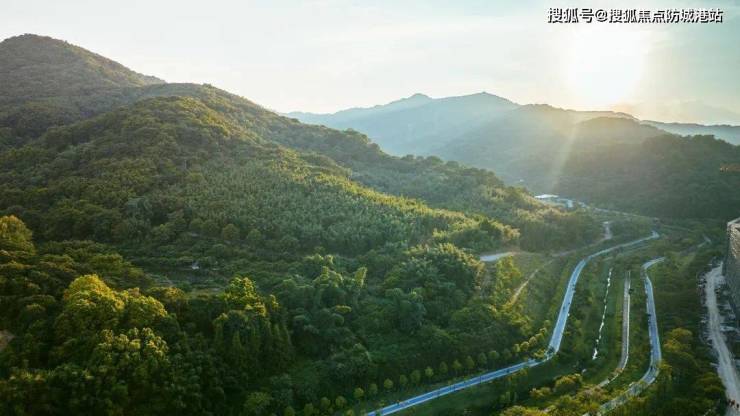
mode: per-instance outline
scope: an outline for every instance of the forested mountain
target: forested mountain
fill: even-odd
[[[630,117],[626,114],[607,112],[583,112],[567,111],[541,105],[520,105],[492,94],[483,92],[470,95],[435,99],[419,94],[384,105],[367,108],[345,110],[332,114],[291,113],[287,114],[309,124],[318,124],[341,129],[354,129],[366,134],[383,148],[396,155],[414,154],[446,156],[443,150],[448,146],[453,147],[462,141],[493,129],[500,129],[514,122],[528,123],[530,115],[534,122],[541,122],[543,117],[557,129],[566,128],[573,123],[600,116]],[[530,134],[526,130],[520,134]]]
[[[60,96],[84,95],[99,89],[141,86],[165,82],[154,77],[142,75],[131,70],[116,62],[66,42],[47,37],[28,34],[3,40],[0,46],[0,85],[4,85],[0,93],[0,103]]]
[[[435,99],[419,94],[384,105],[370,108],[346,110],[331,114],[288,113],[288,115],[307,123],[324,125],[335,128],[343,129],[352,128],[368,135],[383,148],[396,155],[415,154],[435,154],[432,150],[454,140],[500,114],[515,109],[518,105],[506,99],[484,92],[465,96]]]
[[[740,162],[736,145],[709,144],[708,139],[699,137],[669,138],[669,131],[684,134],[716,134],[731,141],[736,138],[733,127],[672,124],[639,121],[625,113],[571,111],[544,105],[481,106],[475,117],[459,117],[455,111],[435,111],[437,102],[445,102],[451,98],[423,102],[411,109],[398,110],[377,108],[367,109],[365,118],[344,119],[342,111],[334,115],[297,115],[303,120],[342,128],[349,127],[366,133],[383,146],[400,153],[408,152],[437,155],[443,158],[494,171],[508,183],[526,186],[536,192],[562,194],[596,204],[658,216],[730,219],[740,208],[740,203],[732,190],[740,188],[740,176],[736,172]],[[415,137],[407,126],[425,125],[428,130]],[[454,99],[475,101],[469,96]]]
[[[712,218],[729,219],[737,216],[740,204],[740,148],[709,136],[680,137],[671,135],[663,135],[632,143],[609,144],[578,147],[574,149],[559,176],[555,191],[620,209],[639,212],[653,216],[681,218]]]
[[[690,123],[669,123],[646,120],[642,122],[651,125],[668,132],[680,135],[712,135],[719,139],[723,140],[736,145],[740,145],[740,126],[730,125],[706,125]]]
[[[175,96],[194,98],[204,103],[239,130],[268,141],[313,154],[313,158],[327,157],[346,169],[352,180],[385,193],[421,199],[435,207],[486,215],[513,227],[533,231],[523,235],[521,241],[526,248],[540,249],[577,245],[593,236],[593,226],[572,227],[581,220],[571,221],[572,214],[566,214],[541,205],[520,189],[507,187],[491,173],[454,164],[443,164],[439,159],[397,158],[387,155],[363,135],[352,132],[341,132],[317,126],[309,126],[271,112],[245,99],[212,87],[192,84],[157,84],[148,86],[99,89],[83,95],[69,94],[54,97],[42,102],[17,98],[21,106],[10,106],[6,117],[0,120],[0,145],[16,146],[54,126],[67,124],[150,98]],[[61,41],[48,40],[56,45]],[[542,230],[549,231],[543,238]]]
[[[306,125],[271,112],[247,100],[209,86],[159,83],[76,47],[48,38],[25,36],[0,43],[0,54],[24,63],[26,71],[13,72],[14,89],[4,89],[0,125],[0,324],[13,339],[0,354],[0,414],[293,414],[298,407],[306,414],[329,414],[345,406],[358,389],[377,395],[377,382],[410,374],[414,384],[420,369],[448,361],[456,373],[474,370],[480,354],[493,365],[536,353],[544,344],[544,328],[537,328],[518,310],[496,302],[490,288],[505,286],[521,274],[510,261],[488,272],[471,252],[504,246],[546,251],[593,242],[601,228],[582,212],[566,212],[540,204],[522,189],[506,187],[493,173],[434,158],[389,156],[362,134]],[[86,89],[73,88],[66,71],[101,77]],[[48,71],[66,86],[47,89],[36,75]],[[0,74],[15,68],[2,60]]]

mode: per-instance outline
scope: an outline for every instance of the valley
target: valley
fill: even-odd
[[[720,374],[705,339],[699,277],[728,253],[726,222],[740,211],[740,176],[719,167],[740,163],[735,127],[646,121],[621,112],[568,110],[544,104],[521,104],[486,92],[440,99],[418,94],[388,104],[324,114],[278,112],[209,84],[169,83],[62,40],[27,33],[0,41],[0,415],[111,415],[342,416],[399,414],[504,416],[663,415],[719,415],[736,396],[724,393],[723,382],[732,390],[732,349],[719,349]],[[708,295],[713,346],[721,346],[715,302]]]

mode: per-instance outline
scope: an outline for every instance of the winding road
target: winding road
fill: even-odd
[[[654,382],[657,377],[662,356],[657,321],[652,283],[648,275],[647,270],[654,265],[663,261],[665,257],[661,257],[649,261],[643,264],[641,270],[645,286],[646,300],[646,305],[648,317],[648,326],[651,350],[649,368],[639,381],[630,385],[627,390],[608,402],[601,406],[598,414],[603,414],[623,404],[632,398],[642,393],[648,386]]]
[[[580,274],[590,260],[608,253],[618,250],[634,246],[659,237],[657,232],[653,231],[651,235],[640,239],[607,248],[592,254],[579,261],[570,276],[563,300],[548,348],[544,358],[540,359],[531,359],[497,370],[469,378],[447,386],[441,387],[396,403],[367,413],[368,416],[389,415],[407,409],[446,395],[504,377],[527,368],[535,367],[548,361],[559,352],[576,286]]]

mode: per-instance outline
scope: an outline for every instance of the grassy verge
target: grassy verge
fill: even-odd
[[[422,405],[403,411],[398,414],[441,415],[472,415],[489,416],[492,410],[500,410],[515,404],[546,403],[558,398],[554,393],[550,398],[533,400],[529,397],[532,388],[553,385],[554,380],[560,376],[582,372],[584,368],[588,369],[583,375],[587,382],[598,383],[613,371],[617,364],[621,350],[621,309],[623,281],[618,271],[613,273],[608,299],[604,299],[607,275],[613,259],[607,258],[593,261],[582,272],[575,295],[561,353],[548,363],[511,377],[433,400]],[[533,270],[540,265],[544,265],[537,275],[527,286],[513,307],[522,308],[534,327],[540,327],[548,321],[553,322],[557,316],[568,280],[577,262],[585,255],[620,242],[612,240],[595,247],[555,259],[546,264],[544,256],[517,257],[519,267]],[[452,382],[448,380],[439,383],[387,394],[380,399],[372,400],[357,406],[354,412],[375,409]],[[640,339],[639,331],[646,331],[647,325],[644,314],[644,295],[639,300],[643,307],[633,307],[633,317],[640,327],[631,326],[631,331],[635,332],[633,342],[642,342],[647,346],[646,332]],[[597,360],[591,359],[606,300],[607,314],[600,347],[603,355]],[[630,249],[617,257],[631,257],[635,254]],[[631,362],[636,371],[640,360],[631,358]],[[644,359],[648,357],[646,349]],[[626,373],[630,371],[629,364]]]

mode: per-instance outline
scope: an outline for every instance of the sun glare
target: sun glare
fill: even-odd
[[[587,27],[579,28],[572,33],[565,69],[568,89],[573,99],[582,107],[604,107],[617,103],[631,95],[635,90],[642,75],[647,53],[648,44],[645,34],[632,28],[614,27],[606,27],[602,25],[597,27]]]

